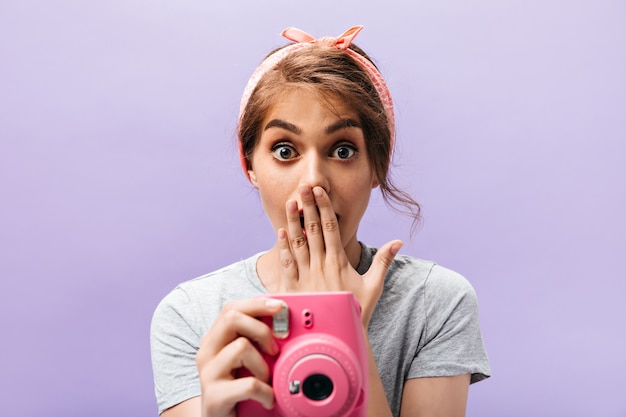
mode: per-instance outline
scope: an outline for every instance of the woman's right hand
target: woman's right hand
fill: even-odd
[[[211,328],[202,339],[196,360],[202,390],[201,403],[201,417],[236,417],[235,407],[238,402],[246,400],[255,400],[268,410],[274,407],[274,397],[272,388],[269,384],[270,370],[259,350],[271,356],[278,353],[279,348],[268,326],[256,318],[264,316],[272,316],[281,310],[281,302],[270,298],[254,298],[245,300],[233,301],[226,304]],[[251,376],[236,377],[236,370],[245,367]]]

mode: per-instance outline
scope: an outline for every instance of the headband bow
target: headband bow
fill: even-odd
[[[284,30],[280,35],[297,43],[305,43],[326,42],[342,50],[347,50],[353,40],[363,28],[363,26],[354,26],[346,31],[341,35],[335,38],[327,37],[316,39],[309,34],[299,29],[291,27]]]
[[[291,27],[284,30],[280,35],[294,42],[294,43],[275,52],[266,58],[253,73],[244,90],[240,104],[240,121],[251,95],[261,78],[287,56],[296,51],[310,46],[317,43],[324,43],[335,47],[346,52],[369,76],[383,105],[388,121],[388,127],[390,132],[391,148],[393,150],[395,130],[395,120],[391,95],[382,75],[370,61],[349,47],[353,40],[364,27],[358,25],[352,27],[337,37],[329,37],[315,38],[309,34],[299,29]],[[247,162],[242,147],[242,142],[238,141],[239,150],[242,167],[247,176]]]

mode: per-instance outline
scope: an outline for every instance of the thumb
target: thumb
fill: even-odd
[[[403,242],[399,240],[394,240],[389,242],[388,242],[378,250],[367,273],[368,278],[372,278],[379,283],[378,284],[382,285],[385,276],[389,267],[397,254],[403,246]]]
[[[380,248],[375,255],[371,265],[364,277],[364,300],[360,300],[362,308],[362,319],[365,330],[367,328],[374,309],[382,293],[384,285],[384,280],[387,272],[393,260],[403,245],[403,241],[395,240],[387,243]]]

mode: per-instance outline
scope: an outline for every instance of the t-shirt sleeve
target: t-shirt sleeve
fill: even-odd
[[[157,307],[152,318],[150,339],[152,364],[155,386],[155,391],[159,414],[165,410],[190,398],[201,395],[201,390],[195,360],[201,337],[197,331],[198,325],[192,313],[185,307],[191,304],[187,295],[182,289],[177,288],[165,297]]]
[[[435,264],[425,284],[423,295],[425,322],[424,335],[408,373],[409,378],[461,375],[470,373],[472,383],[485,379],[490,375],[489,363],[480,330],[477,297],[472,285],[462,276],[455,272]]]

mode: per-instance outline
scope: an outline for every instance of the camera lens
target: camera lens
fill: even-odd
[[[313,374],[305,379],[302,387],[303,393],[306,397],[312,400],[317,401],[323,400],[329,397],[333,391],[334,386],[330,378],[325,375],[321,374]]]

